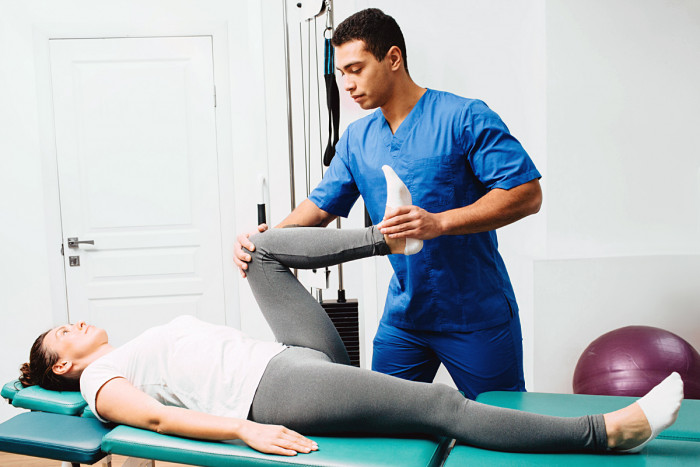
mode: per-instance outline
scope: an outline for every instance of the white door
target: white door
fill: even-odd
[[[181,314],[192,314],[211,322],[223,323],[225,319],[216,142],[212,42],[210,37],[171,37],[50,40],[50,49],[60,201],[68,308],[71,322],[82,319],[110,330],[110,341],[118,345],[149,327]],[[68,238],[91,242],[69,247]]]

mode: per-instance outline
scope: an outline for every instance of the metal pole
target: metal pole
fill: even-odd
[[[342,303],[346,302],[345,296],[345,292],[343,284],[343,269],[342,264],[338,264],[338,284],[339,282],[338,291],[338,303]],[[341,222],[340,217],[336,217],[336,225],[338,229],[341,229]]]
[[[292,122],[292,104],[291,83],[290,60],[289,40],[288,23],[287,0],[282,0],[283,6],[284,38],[285,63],[286,79],[287,114],[288,124],[288,145],[289,159],[290,181],[290,192],[291,210],[294,210],[296,206],[295,198],[294,161],[293,127]]]

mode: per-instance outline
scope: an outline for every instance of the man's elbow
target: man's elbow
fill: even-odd
[[[312,226],[319,227],[325,227],[329,225],[332,221],[336,219],[336,216],[318,207],[316,204],[309,200],[307,200],[313,207],[313,217]]]
[[[542,204],[543,197],[541,187],[538,180],[533,180],[530,184],[530,192],[528,196],[524,205],[525,216],[536,214],[540,211]]]
[[[537,195],[532,198],[529,204],[529,210],[528,215],[532,215],[537,213],[540,211],[542,204],[542,194],[540,190]]]

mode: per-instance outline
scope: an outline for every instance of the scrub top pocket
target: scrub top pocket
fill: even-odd
[[[438,156],[417,157],[409,160],[408,165],[409,178],[408,183],[413,200],[413,204],[431,212],[435,212],[434,208],[444,207],[452,203],[455,197],[454,171],[450,160],[457,156],[440,155]]]

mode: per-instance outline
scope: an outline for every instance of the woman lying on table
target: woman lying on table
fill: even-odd
[[[297,432],[312,434],[349,433],[378,434],[421,433],[455,438],[462,443],[486,449],[521,452],[610,451],[637,451],[675,421],[683,395],[683,382],[675,372],[639,401],[615,412],[574,418],[552,417],[490,406],[464,398],[458,391],[441,384],[412,382],[350,366],[342,341],[322,307],[295,278],[288,268],[319,268],[370,256],[403,253],[406,241],[386,238],[373,227],[359,230],[335,230],[320,228],[272,229],[254,237],[255,248],[247,275],[256,299],[279,343],[255,341],[233,328],[205,323],[189,316],[178,317],[170,323],[150,329],[117,349],[109,345],[106,331],[82,322],[53,328],[37,338],[31,350],[30,362],[23,365],[21,383],[57,390],[79,390],[98,418],[163,433],[207,440],[240,439],[258,451],[291,456],[319,449],[316,443]]]

